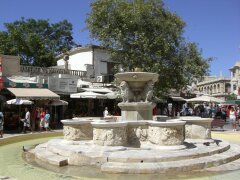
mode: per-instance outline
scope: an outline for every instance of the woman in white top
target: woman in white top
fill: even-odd
[[[237,118],[237,114],[234,108],[235,107],[231,107],[229,114],[230,123],[232,124],[233,131],[236,131],[236,124]]]

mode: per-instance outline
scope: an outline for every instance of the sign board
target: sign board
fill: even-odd
[[[49,89],[53,91],[61,92],[72,93],[76,93],[77,91],[77,79],[75,78],[63,78],[49,77],[48,86]]]

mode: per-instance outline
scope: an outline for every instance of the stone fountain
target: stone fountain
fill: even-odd
[[[35,157],[42,160],[59,166],[68,165],[82,166],[83,165],[99,167],[102,172],[111,173],[159,173],[176,172],[202,169],[221,165],[240,158],[239,146],[230,144],[226,142],[211,139],[211,124],[212,118],[186,117],[179,119],[166,119],[162,121],[153,120],[152,111],[153,107],[152,100],[154,84],[158,79],[158,74],[145,72],[127,72],[116,74],[116,78],[120,85],[121,93],[123,101],[117,105],[120,107],[122,116],[117,118],[116,122],[111,122],[97,118],[82,118],[62,120],[64,127],[63,131],[64,139],[53,139],[44,144],[38,145],[35,149]],[[153,119],[161,119],[160,116]]]

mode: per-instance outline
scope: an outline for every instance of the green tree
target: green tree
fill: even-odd
[[[156,85],[156,92],[160,95],[167,93],[171,88],[180,89],[187,85],[191,84],[192,81],[197,79],[208,73],[209,63],[210,59],[202,59],[200,51],[195,43],[187,42],[186,41],[183,36],[183,31],[186,24],[176,14],[167,10],[161,0],[96,0],[91,4],[92,10],[88,15],[86,22],[87,22],[91,37],[99,41],[102,46],[109,48],[111,57],[115,61],[121,64],[125,70],[132,70],[137,67],[141,68],[145,71],[154,72],[159,74],[159,81]]]
[[[72,24],[65,20],[58,22],[59,23],[50,24],[48,20],[44,20],[26,19],[22,18],[21,20],[10,23],[5,23],[6,31],[0,32],[0,53],[8,55],[16,55],[20,56],[21,64],[47,67],[55,64],[55,57],[60,54],[63,50],[70,49],[75,46],[72,36]]]

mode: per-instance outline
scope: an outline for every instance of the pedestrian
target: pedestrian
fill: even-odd
[[[40,131],[42,131],[44,127],[45,122],[44,121],[45,113],[43,109],[44,108],[40,108],[40,122],[39,127],[40,125]]]
[[[38,107],[36,107],[35,116],[36,130],[40,131],[38,130],[40,130],[40,108]]]
[[[222,115],[221,117],[226,123],[227,115],[225,108],[223,108],[225,107],[221,108],[221,111]]]
[[[2,112],[0,112],[0,138],[4,137],[3,136],[3,130],[4,120],[4,116]]]
[[[23,133],[26,133],[26,129],[29,128],[32,133],[32,131],[30,121],[30,116],[31,118],[29,110],[27,109],[29,108],[25,108],[25,117],[23,123]]]
[[[105,107],[105,109],[103,113],[103,117],[105,117],[109,116],[108,107]]]
[[[235,107],[231,107],[229,114],[230,123],[231,123],[233,131],[237,131],[236,128],[237,118],[237,114],[234,108]]]
[[[38,130],[39,128],[40,118],[40,114],[39,109],[40,108],[36,107],[33,109],[32,118],[32,130],[35,131],[33,130]]]
[[[50,115],[47,109],[44,117],[44,126],[46,131],[49,131],[50,130],[49,126],[50,120]]]

